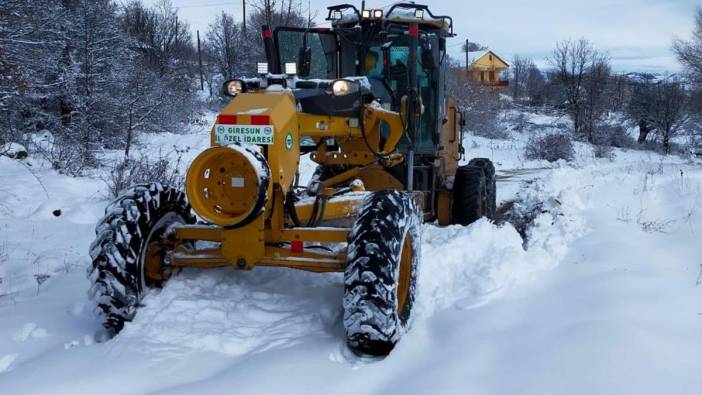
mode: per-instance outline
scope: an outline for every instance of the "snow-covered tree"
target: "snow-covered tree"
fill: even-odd
[[[109,0],[78,0],[72,10],[73,22],[70,33],[74,47],[72,59],[73,63],[73,91],[71,95],[72,116],[70,125],[71,137],[76,140],[81,150],[81,157],[88,164],[95,164],[95,149],[105,146],[116,146],[123,129],[121,123],[121,98],[125,84],[122,66],[128,63],[130,59],[124,38],[119,29],[116,5]]]
[[[195,109],[194,97],[196,70],[195,63],[196,55],[188,25],[178,20],[176,11],[168,0],[160,1],[154,8],[148,8],[138,1],[133,1],[124,7],[119,18],[122,29],[128,36],[127,42],[132,54],[131,61],[126,69],[129,86],[135,88],[124,93],[129,97],[126,101],[129,105],[131,118],[127,123],[142,131],[174,130],[179,123],[188,119]],[[135,124],[134,117],[141,120]],[[140,107],[136,114],[132,112]]]
[[[60,2],[49,0],[26,1],[22,0],[4,0],[0,10],[0,144],[5,140],[15,140],[21,138],[22,134],[37,129],[48,127],[57,120],[51,112],[51,107],[55,105],[56,99],[64,84],[59,75],[61,50],[66,40],[65,33],[62,28],[65,21],[65,15]]]
[[[215,21],[210,24],[206,37],[206,47],[210,58],[216,66],[217,71],[225,79],[230,79],[243,74],[243,54],[247,51],[242,51],[243,45],[243,37],[241,26],[237,24],[232,16],[222,11]]]

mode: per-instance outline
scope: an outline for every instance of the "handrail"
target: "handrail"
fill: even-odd
[[[447,20],[449,24],[449,33],[451,36],[455,36],[453,28],[453,21],[452,17],[443,15],[437,16],[432,13],[429,9],[427,5],[418,4],[410,3],[397,3],[392,6],[386,14],[386,18],[389,19],[394,11],[398,8],[403,9],[408,9],[421,10],[427,12],[431,18],[436,19]]]
[[[361,14],[359,10],[353,5],[349,4],[341,4],[339,5],[331,6],[327,7],[328,11],[328,15],[326,19],[326,20],[333,21],[332,14],[334,11],[338,11],[342,13],[343,15],[343,11],[350,9],[352,9],[357,16],[360,21],[361,17]]]

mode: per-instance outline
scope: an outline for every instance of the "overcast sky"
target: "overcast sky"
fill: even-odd
[[[429,5],[434,14],[447,14],[453,16],[458,37],[451,39],[449,45],[452,56],[462,58],[460,47],[466,38],[482,43],[508,61],[516,54],[533,57],[539,64],[545,64],[544,60],[558,40],[584,37],[592,41],[600,48],[609,51],[615,69],[619,71],[675,71],[680,67],[670,49],[674,37],[688,37],[692,29],[695,9],[702,5],[702,0],[580,0],[576,1],[560,0],[501,0],[493,2],[470,0],[428,0],[416,2]],[[219,0],[172,0],[183,18],[189,22],[193,31],[199,29],[203,35],[214,15],[222,11],[234,14],[237,19],[241,18],[242,0],[229,1]],[[318,23],[325,24],[326,6],[341,3],[352,3],[360,7],[360,1],[346,0],[332,1],[310,0],[313,9],[319,9]],[[366,8],[381,7],[388,4],[388,0],[368,0]],[[145,0],[151,4],[157,0]]]

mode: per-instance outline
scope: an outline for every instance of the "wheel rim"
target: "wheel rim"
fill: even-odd
[[[149,283],[166,281],[167,277],[163,275],[162,268],[162,263],[164,255],[168,249],[166,244],[161,236],[172,223],[183,223],[184,221],[176,212],[169,212],[160,219],[152,228],[145,242],[145,246],[141,254],[139,263],[140,265],[140,292],[142,295]]]
[[[150,282],[164,281],[161,271],[161,265],[164,249],[161,244],[160,240],[155,240],[148,244],[144,253],[143,278],[142,288]]]
[[[405,237],[402,248],[399,271],[398,285],[397,290],[397,312],[398,316],[402,317],[407,307],[409,297],[411,277],[412,264],[414,252],[412,247],[413,245],[411,235],[408,233]]]

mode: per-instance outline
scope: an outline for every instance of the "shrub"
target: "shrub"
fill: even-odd
[[[612,125],[602,124],[593,133],[593,143],[599,146],[621,148],[630,148],[635,145],[636,141],[628,135],[626,129],[620,125]]]
[[[594,154],[596,158],[600,158],[613,160],[615,156],[612,147],[607,145],[601,145],[597,144],[593,146],[593,148]]]
[[[562,159],[568,161],[574,159],[574,148],[570,136],[562,133],[557,133],[536,137],[531,137],[526,146],[525,153],[527,159],[532,160],[546,160],[550,162],[555,162]]]
[[[45,133],[40,136],[35,136],[32,140],[32,146],[33,152],[36,152],[51,164],[52,168],[62,174],[66,174],[72,176],[78,176],[82,175],[84,170],[91,164],[83,155],[80,145],[75,140],[61,136],[55,137],[49,133]]]
[[[182,189],[184,182],[184,177],[179,170],[180,164],[182,160],[182,152],[177,152],[177,158],[173,161],[166,155],[160,154],[154,161],[150,160],[148,155],[142,154],[137,158],[125,158],[113,166],[103,179],[107,186],[111,197],[118,197],[123,190],[135,184],[153,182],[159,181],[163,184]]]

